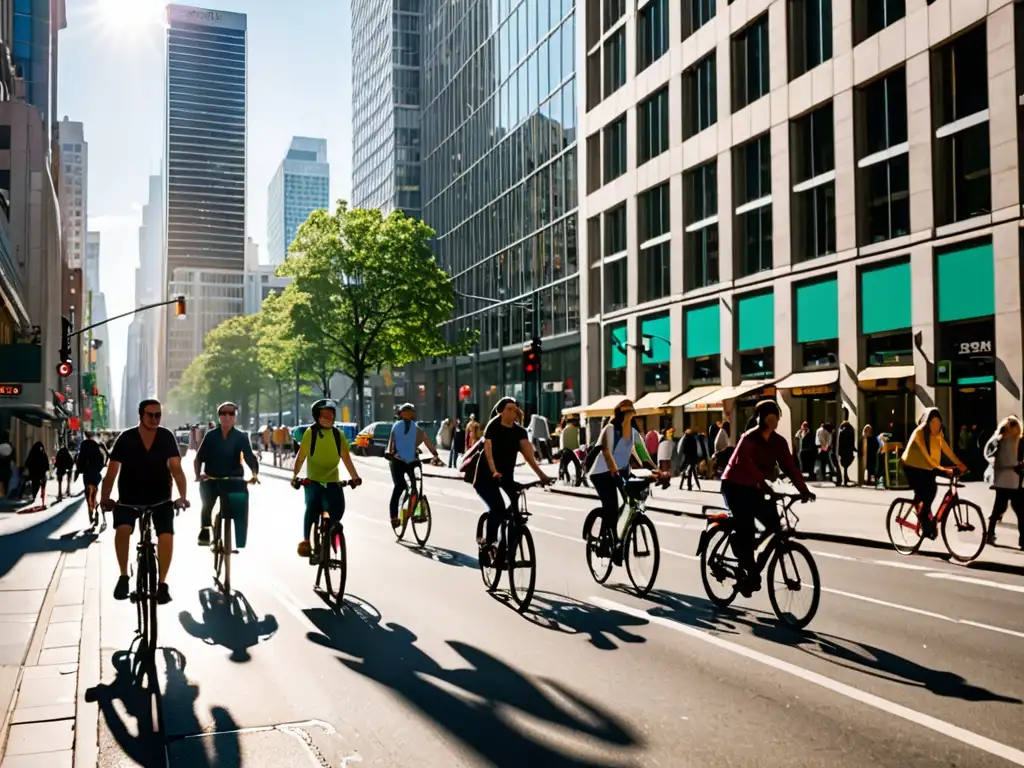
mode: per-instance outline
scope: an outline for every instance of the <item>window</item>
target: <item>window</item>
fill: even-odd
[[[788,0],[789,20],[790,79],[794,79],[832,58],[832,0]]]
[[[734,149],[734,161],[736,200],[736,240],[738,259],[738,274],[742,277],[772,268],[772,241],[773,231],[772,218],[770,137],[766,134]]]
[[[600,216],[592,216],[587,222],[589,265],[590,263],[588,294],[588,316],[592,317],[599,314],[602,308],[601,277],[602,260],[601,221]]]
[[[686,265],[684,280],[686,291],[718,283],[718,257],[717,170],[716,161],[711,161],[684,174],[684,215],[685,223],[684,254]]]
[[[622,204],[604,214],[604,313],[611,312],[627,306],[627,225],[625,204]]]
[[[625,27],[618,29],[604,44],[603,49],[603,97],[606,98],[625,84],[626,78],[626,48]]]
[[[7,150],[11,149],[11,125],[0,125],[0,150]]]
[[[651,301],[669,295],[670,291],[671,241],[670,185],[665,183],[641,193],[638,197],[638,231],[640,263],[640,301]]]
[[[905,0],[858,0],[853,3],[854,45],[858,44],[904,17],[906,12],[906,5]]]
[[[626,4],[626,0],[602,0],[603,10],[603,28],[606,32],[613,27],[615,23],[625,15]]]
[[[932,53],[932,101],[936,124],[934,154],[936,225],[956,223],[991,211],[991,183],[988,111],[987,41],[985,24],[981,24]]]
[[[791,156],[793,181],[793,238],[794,254],[797,258],[808,259],[835,252],[835,198],[834,123],[832,102],[794,121],[791,126]]]
[[[603,165],[604,169],[603,182],[606,183],[624,174],[627,168],[626,148],[627,144],[626,129],[626,116],[622,115],[603,130]]]
[[[901,68],[855,91],[855,106],[857,115],[858,233],[858,244],[866,245],[909,234],[909,180],[907,111],[905,70]]]
[[[638,105],[637,110],[638,123],[637,160],[638,166],[668,150],[669,144],[669,98],[668,87],[666,86]]]
[[[684,40],[710,21],[716,14],[716,0],[683,0],[682,11],[682,21],[683,27],[682,36]]]
[[[717,122],[717,83],[715,53],[714,52],[697,62],[683,73],[684,139],[689,138],[704,130]]]
[[[769,71],[770,67],[768,35],[768,14],[765,13],[733,38],[732,44],[733,56],[733,111],[737,111],[769,93]]]
[[[637,72],[643,71],[667,52],[669,45],[669,13],[668,0],[652,0],[638,11],[637,34]]]

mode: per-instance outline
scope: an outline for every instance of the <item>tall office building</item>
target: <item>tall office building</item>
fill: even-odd
[[[101,241],[101,233],[97,231],[89,231],[85,233],[84,284],[86,293],[100,291],[99,282],[99,276]]]
[[[330,167],[327,161],[327,145],[325,139],[293,137],[288,151],[271,180],[268,191],[268,256],[270,264],[275,265],[283,262],[299,228],[314,210],[330,208]]]
[[[85,140],[83,123],[71,121],[65,116],[58,126],[58,137],[60,144],[60,158],[62,164],[59,195],[63,237],[69,269],[82,269],[85,250],[86,220],[88,205],[88,144]]]
[[[13,0],[5,5],[12,13],[10,37],[5,36],[5,40],[12,40],[11,57],[16,76],[24,80],[24,99],[39,111],[46,132],[48,143],[57,138],[57,125],[54,117],[57,107],[57,84],[58,32],[66,27],[65,0]]]
[[[849,420],[858,433],[867,424],[903,443],[925,406],[939,406],[954,437],[964,425],[989,435],[998,417],[1020,411],[1022,358],[1020,129],[1018,121],[1024,42],[1011,31],[1024,29],[1024,5],[1010,3],[817,1],[813,2],[683,3],[684,14],[666,0],[635,4],[589,2],[583,20],[588,65],[580,89],[583,134],[587,137],[580,179],[583,269],[585,393],[591,415],[607,412],[607,396],[631,395],[640,410],[698,430],[723,417],[742,430],[758,398],[776,398],[784,415],[779,432],[791,436],[799,423]]]
[[[246,15],[177,5],[168,8],[166,88],[165,195],[166,275],[171,295],[185,293],[189,306],[187,320],[168,321],[166,333],[166,371],[161,377],[161,396],[175,386],[189,363],[202,352],[205,334],[221,320],[243,313],[242,291],[245,245],[246,160]]]
[[[422,0],[352,0],[353,140],[352,205],[365,208],[378,208],[386,213],[396,209],[404,210],[407,215],[419,218],[423,212],[420,182],[421,141],[420,116],[421,94],[421,54]]]

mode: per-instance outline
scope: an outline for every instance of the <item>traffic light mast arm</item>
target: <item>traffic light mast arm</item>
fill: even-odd
[[[68,335],[69,338],[74,337],[93,329],[104,325],[111,322],[137,313],[146,310],[159,307],[172,305],[180,301],[184,302],[184,296],[176,296],[174,298],[164,301],[141,306],[129,311],[71,332]]]

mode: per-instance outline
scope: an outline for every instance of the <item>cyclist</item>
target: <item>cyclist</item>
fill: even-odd
[[[402,495],[407,488],[415,488],[414,468],[418,462],[419,446],[425,442],[433,457],[432,462],[435,466],[443,466],[434,443],[424,430],[419,427],[415,420],[416,410],[412,403],[404,403],[398,410],[399,420],[393,425],[385,455],[390,464],[393,487],[389,508],[392,528],[400,526],[399,507]]]
[[[478,543],[482,552],[492,559],[496,554],[496,544],[498,529],[508,512],[514,510],[518,497],[514,479],[516,461],[520,452],[530,467],[545,485],[553,482],[537,463],[527,430],[520,423],[522,412],[514,398],[504,396],[492,410],[492,417],[484,430],[483,456],[478,460],[473,484],[477,493],[488,507],[488,518],[486,534]],[[501,491],[506,492],[512,507],[506,507]]]
[[[85,437],[79,447],[76,459],[76,475],[82,475],[88,509],[91,519],[97,503],[97,490],[102,478],[102,472],[105,462],[104,456],[98,444],[89,433],[85,433]],[[105,512],[101,510],[101,530],[106,528]]]
[[[138,427],[126,430],[119,435],[113,447],[101,491],[101,504],[106,509],[113,509],[113,522],[115,529],[115,547],[120,573],[114,592],[114,599],[125,600],[129,594],[128,560],[130,539],[138,513],[122,504],[143,506],[158,505],[151,517],[156,534],[159,567],[158,604],[167,604],[171,599],[166,580],[173,553],[173,536],[174,508],[187,508],[189,504],[186,498],[186,478],[181,466],[180,452],[173,433],[160,425],[162,410],[159,400],[148,399],[140,402],[138,409],[140,420]],[[171,477],[177,487],[178,499],[171,505]],[[118,484],[118,505],[110,499],[115,479]]]
[[[602,530],[614,531],[620,505],[619,492],[630,473],[630,461],[635,458],[638,463],[649,468],[661,479],[665,479],[647,451],[643,437],[633,426],[633,419],[636,413],[633,403],[630,399],[625,398],[615,406],[612,417],[602,430],[597,440],[597,454],[591,469],[590,479],[602,505]],[[613,553],[605,551],[610,539],[602,534],[600,556],[607,557]]]
[[[334,424],[337,411],[334,401],[322,398],[311,406],[313,423],[304,431],[293,469],[292,485],[297,488],[299,484],[299,474],[304,462],[308,459],[306,476],[311,482],[305,486],[305,511],[303,527],[303,537],[297,548],[299,556],[309,558],[312,552],[308,536],[322,511],[327,511],[333,523],[340,522],[345,508],[345,501],[338,470],[339,464],[343,462],[350,477],[350,486],[356,488],[362,483],[351,457],[346,437]]]
[[[956,456],[943,436],[943,420],[938,408],[929,408],[922,416],[918,425],[914,430],[901,457],[906,479],[914,493],[914,503],[919,511],[919,519],[925,536],[932,539],[937,537],[937,527],[931,516],[931,507],[937,493],[936,473],[940,472],[951,475],[954,471],[954,467],[942,467],[941,460],[943,455],[956,464],[956,469],[962,472],[966,470],[964,463]]]
[[[209,477],[232,478],[234,482],[229,482],[232,491],[238,493],[245,492],[244,473],[241,463],[243,459],[253,473],[249,483],[259,483],[259,464],[252,450],[248,435],[235,427],[238,408],[233,402],[224,402],[218,408],[219,429],[212,429],[206,433],[193,462],[196,483]],[[216,483],[204,482],[199,485],[201,503],[201,528],[198,539],[199,546],[209,546],[211,540],[212,510],[220,495]],[[244,546],[247,529],[247,510],[237,510],[242,512],[241,518],[236,520],[237,538],[240,546]],[[220,514],[225,515],[228,511],[222,509]]]
[[[765,496],[771,491],[767,483],[776,476],[777,465],[790,478],[801,494],[803,502],[816,498],[807,486],[790,450],[788,441],[776,432],[780,414],[779,406],[773,400],[761,400],[754,408],[755,425],[742,434],[722,475],[721,490],[727,506],[733,514],[736,526],[733,541],[733,550],[743,574],[738,583],[738,588],[743,597],[749,597],[761,588],[761,579],[755,563],[755,519],[765,527],[767,535],[779,532],[782,527],[774,503]]]

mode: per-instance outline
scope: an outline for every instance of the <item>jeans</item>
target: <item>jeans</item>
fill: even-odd
[[[312,530],[322,512],[327,511],[333,524],[340,522],[345,510],[345,499],[341,484],[329,483],[326,487],[318,483],[310,483],[304,487],[304,492],[306,505],[303,527],[303,541],[308,541]]]
[[[415,463],[407,463],[395,458],[390,463],[390,468],[393,484],[393,489],[389,506],[391,520],[399,517],[399,507],[403,493],[408,489],[416,488],[414,472]]]
[[[760,522],[766,529],[766,534],[778,533],[782,528],[778,513],[773,502],[765,498],[765,494],[757,487],[741,485],[726,480],[722,482],[722,493],[727,506],[733,514],[735,528],[732,540],[733,551],[741,568],[749,575],[754,574],[757,570],[754,554],[756,546],[756,531],[755,520]]]
[[[248,492],[245,480],[241,478],[217,481],[207,480],[200,483],[199,491],[202,504],[200,514],[202,527],[207,528],[212,527],[212,514],[214,506],[224,493],[229,503],[226,509],[222,502],[221,513],[222,517],[234,520],[234,536],[237,546],[244,547],[247,539],[248,507]]]
[[[620,471],[619,476],[614,476],[609,472],[591,475],[591,482],[601,502],[602,512],[602,530],[614,530],[622,500],[620,494],[624,481],[629,474]]]
[[[1008,506],[1012,507],[1018,522],[1019,547],[1024,548],[1024,490],[995,488],[996,495],[991,514],[989,533],[994,536],[997,523],[1001,521]]]
[[[574,450],[568,449],[562,449],[560,458],[559,475],[568,474],[568,465],[571,464],[574,466],[575,475],[574,484],[579,486],[581,478],[582,466],[579,459]]]
[[[503,479],[499,481],[483,476],[478,476],[478,482],[474,487],[478,495],[488,507],[488,516],[486,530],[486,545],[493,545],[497,539],[499,527],[510,512],[514,512],[517,508],[518,494],[512,481]],[[503,489],[511,501],[511,505],[507,506],[501,492]],[[481,469],[481,473],[486,472],[486,466]]]
[[[449,457],[449,468],[454,468],[458,466],[458,458],[461,454],[461,452],[456,450],[454,447],[450,450]]]
[[[914,494],[914,502],[921,504],[920,520],[926,519],[931,513],[931,508],[937,494],[937,486],[935,472],[931,470],[921,469],[904,465],[904,475]]]

